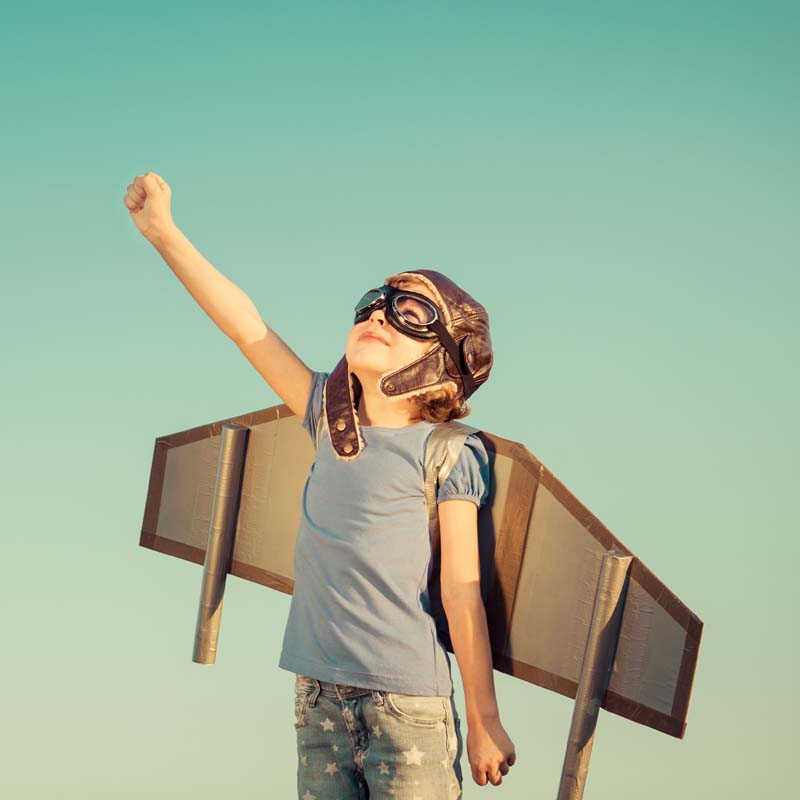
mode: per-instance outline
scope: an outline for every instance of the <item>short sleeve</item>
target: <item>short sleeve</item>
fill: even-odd
[[[437,504],[447,500],[460,499],[471,500],[480,508],[485,502],[489,494],[490,474],[488,454],[482,441],[476,434],[470,434],[467,438],[458,459],[440,488],[437,497]]]
[[[316,442],[316,427],[322,411],[323,391],[325,383],[330,374],[326,372],[318,372],[314,371],[313,376],[310,394],[308,399],[304,417],[301,424],[311,438],[313,442]]]

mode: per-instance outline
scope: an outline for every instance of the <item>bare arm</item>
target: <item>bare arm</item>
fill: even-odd
[[[480,565],[477,541],[477,506],[469,500],[448,500],[438,504],[441,544],[440,577],[442,604],[448,620],[448,627],[464,685],[467,718],[469,723],[500,717],[495,691],[492,660],[486,616],[480,591]]]
[[[164,179],[154,173],[137,177],[128,187],[124,202],[141,233],[150,241],[186,289],[212,320],[239,348],[271,387],[294,413],[303,418],[314,374],[276,333],[266,326],[248,295],[216,269],[197,249],[173,222],[169,208],[171,189]]]
[[[247,294],[217,270],[196,248],[177,226],[173,224],[162,232],[151,234],[150,241],[179,280],[217,326],[234,341],[238,340],[243,329],[252,329],[261,319],[259,313]]]
[[[256,369],[290,409],[302,420],[306,409],[313,379],[313,372],[285,343],[277,334],[260,320],[251,331],[245,332],[235,340],[238,347]]]
[[[480,591],[480,567],[478,545],[477,506],[469,500],[455,499],[441,502],[438,506],[441,546],[440,570],[442,602],[447,618],[450,635],[463,683],[468,727],[467,749],[473,780],[482,786],[489,782],[498,786],[516,760],[515,746],[500,721],[494,683],[492,655],[485,611]]]

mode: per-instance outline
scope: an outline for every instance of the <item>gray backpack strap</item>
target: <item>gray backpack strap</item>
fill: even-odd
[[[438,540],[438,517],[437,498],[438,490],[447,478],[460,455],[468,435],[479,432],[478,429],[453,420],[448,422],[438,423],[429,436],[425,453],[425,498],[432,541]]]

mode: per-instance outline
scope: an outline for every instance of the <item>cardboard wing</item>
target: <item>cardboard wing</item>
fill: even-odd
[[[618,637],[610,677],[600,705],[608,711],[676,737],[683,738],[703,623],[638,559],[522,444],[482,432],[492,467],[491,495],[479,514],[482,580],[495,669],[575,699],[603,557],[611,550],[631,556]],[[233,423],[248,430],[237,483],[238,498],[232,518],[233,550],[225,568],[230,574],[291,594],[294,586],[293,555],[304,486],[315,455],[312,441],[287,406],[280,405],[156,439],[139,545],[200,564],[206,561],[224,424]]]

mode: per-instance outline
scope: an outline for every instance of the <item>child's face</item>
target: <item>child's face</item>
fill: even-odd
[[[407,336],[399,331],[386,321],[384,308],[378,308],[364,321],[353,326],[349,334],[346,347],[346,357],[351,371],[355,373],[364,386],[365,380],[373,383],[382,375],[399,369],[416,360],[426,352],[439,346],[438,340],[421,341]],[[403,283],[402,288],[421,294],[435,301],[428,288],[420,283]],[[370,336],[363,338],[368,332],[379,339]]]

